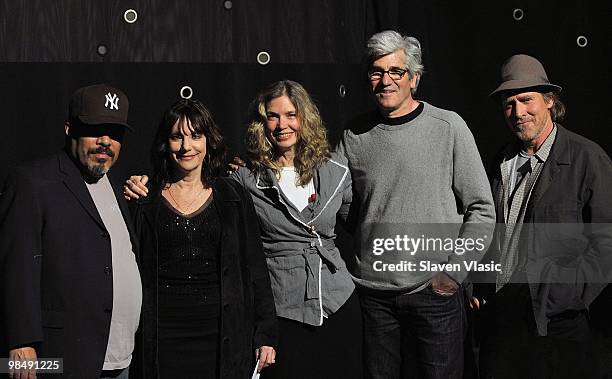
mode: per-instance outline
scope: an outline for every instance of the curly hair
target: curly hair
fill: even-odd
[[[206,137],[206,153],[202,167],[201,178],[204,187],[210,187],[219,176],[226,164],[227,150],[220,128],[216,124],[210,112],[199,100],[181,99],[172,105],[164,114],[159,124],[151,150],[151,161],[153,168],[153,179],[157,185],[164,186],[172,179],[173,171],[173,163],[170,159],[168,143],[172,128],[177,121],[190,120],[192,132],[201,133]]]
[[[294,166],[298,177],[296,185],[305,185],[313,178],[314,170],[330,158],[330,147],[327,137],[327,132],[317,107],[308,93],[299,83],[287,79],[270,84],[259,93],[251,104],[249,112],[249,122],[245,140],[247,157],[252,168],[257,173],[262,173],[269,167],[279,178],[282,167],[276,163],[279,154],[265,134],[267,117],[265,108],[269,102],[278,97],[287,96],[296,109],[296,113],[300,123],[295,150]]]

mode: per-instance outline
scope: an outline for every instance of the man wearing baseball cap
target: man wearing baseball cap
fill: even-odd
[[[591,332],[588,317],[589,306],[610,280],[612,265],[612,197],[609,192],[612,187],[612,163],[606,153],[595,143],[559,125],[566,109],[559,99],[560,86],[550,83],[543,66],[537,59],[523,54],[510,57],[502,66],[502,82],[489,96],[501,105],[507,126],[517,138],[501,152],[492,171],[491,182],[497,216],[496,237],[483,261],[495,260],[501,264],[501,272],[495,272],[487,278],[476,277],[474,305],[479,308],[480,326],[482,337],[480,367],[483,378],[563,378],[598,377],[589,353]]]
[[[65,124],[66,141],[64,150],[47,157],[17,167],[9,179],[0,199],[0,262],[5,330],[10,359],[22,361],[30,359],[49,360],[63,358],[63,377],[78,378],[95,378],[100,377],[127,378],[140,314],[142,292],[139,271],[135,260],[136,241],[121,190],[107,174],[118,158],[125,129],[131,129],[127,121],[129,103],[126,95],[120,90],[104,84],[79,88],[73,95],[69,109],[69,117]],[[16,378],[34,378],[34,372],[21,370],[10,374]]]

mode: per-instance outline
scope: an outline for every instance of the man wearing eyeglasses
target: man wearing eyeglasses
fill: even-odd
[[[467,275],[464,263],[481,258],[490,241],[495,221],[494,206],[486,175],[473,137],[465,122],[456,113],[438,108],[414,98],[423,70],[419,40],[390,31],[374,34],[368,41],[365,57],[368,64],[368,78],[378,111],[356,119],[344,133],[337,150],[348,158],[353,181],[353,205],[349,219],[356,220],[355,264],[352,274],[359,287],[364,326],[364,373],[366,378],[461,378],[463,371],[463,343],[466,321],[463,282]],[[466,253],[450,247],[428,250],[416,245],[430,237],[437,238],[439,230],[431,225],[445,225],[454,234],[454,242],[464,238],[482,238],[480,250]]]

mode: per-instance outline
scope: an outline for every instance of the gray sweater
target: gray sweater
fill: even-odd
[[[397,124],[398,119],[385,119],[379,116],[367,117],[352,125],[345,131],[338,147],[338,153],[347,156],[353,182],[353,211],[357,222],[356,229],[355,268],[352,272],[353,278],[358,284],[372,289],[412,291],[423,287],[436,272],[426,264],[454,263],[463,270],[439,269],[461,283],[468,274],[464,262],[479,261],[490,243],[495,223],[495,212],[488,180],[472,134],[463,119],[457,113],[437,108],[424,102],[423,110],[416,118],[404,117],[398,120],[409,119],[406,123]],[[453,250],[437,248],[434,240],[430,249],[410,250],[403,237],[418,239],[442,237],[482,238],[484,248],[459,255]],[[385,262],[395,267],[384,266]]]

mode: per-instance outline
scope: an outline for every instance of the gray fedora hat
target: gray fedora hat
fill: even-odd
[[[524,54],[512,55],[501,67],[501,74],[502,82],[489,96],[493,96],[503,91],[507,91],[531,88],[536,87],[544,88],[551,91],[560,92],[562,88],[556,84],[551,84],[548,78],[543,66],[536,58]]]

